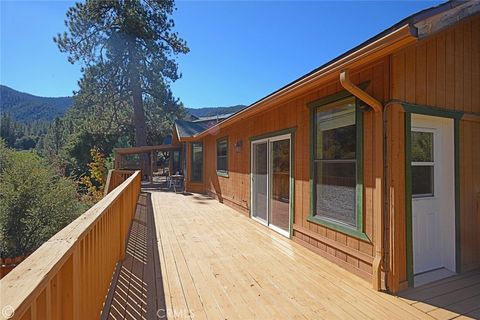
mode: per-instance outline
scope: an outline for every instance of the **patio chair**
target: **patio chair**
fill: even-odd
[[[169,175],[169,189],[172,189],[173,187],[174,192],[177,193],[177,189],[181,189],[183,193],[185,185],[184,184],[184,179],[185,179],[182,175],[182,178],[178,177],[179,175],[179,173],[176,174],[177,177],[173,177],[172,175]]]

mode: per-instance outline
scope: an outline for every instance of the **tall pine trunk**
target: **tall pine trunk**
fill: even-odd
[[[136,47],[135,41],[133,38],[129,45],[129,66],[130,90],[132,95],[134,115],[135,135],[135,146],[146,146],[146,131],[145,114],[143,106],[142,90],[140,85],[141,81],[138,68],[139,62]]]
[[[139,62],[136,50],[135,40],[131,41],[129,47],[129,66],[130,88],[132,96],[134,116],[135,136],[135,146],[143,146],[147,145],[146,128],[145,114],[143,106],[143,101],[141,85],[140,86],[141,81],[138,69]],[[148,158],[146,154],[140,154],[140,162],[143,174],[146,175],[151,174],[149,171]]]
[[[146,136],[146,131],[145,114],[143,106],[142,94],[140,86],[137,84],[132,83],[131,88],[132,95],[133,101],[134,121],[135,129],[135,146],[143,146],[147,145]]]

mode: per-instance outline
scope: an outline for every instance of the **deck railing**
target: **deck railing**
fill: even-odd
[[[115,169],[113,170],[109,170],[106,183],[105,186],[104,194],[106,195],[109,193],[121,184],[131,176],[135,171],[133,170],[121,170]]]
[[[100,315],[118,261],[124,258],[126,241],[130,224],[134,215],[141,187],[140,174],[138,170],[91,208],[55,235],[0,281],[0,318],[8,319],[98,319]]]

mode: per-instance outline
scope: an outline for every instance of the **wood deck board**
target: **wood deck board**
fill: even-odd
[[[217,318],[219,311],[222,316],[230,319],[261,318],[327,319],[336,318],[386,318],[396,319],[429,317],[392,296],[377,293],[369,288],[368,284],[315,254],[210,198],[199,195],[185,196],[168,193],[154,193],[152,195],[155,217],[161,240],[168,236],[167,242],[177,242],[176,250],[184,252],[186,266],[191,270],[189,278],[180,280],[183,282],[198,281],[198,293],[205,304],[205,311],[208,318]],[[170,227],[158,226],[159,222]],[[193,298],[183,297],[188,301]],[[207,289],[202,288],[207,283]],[[180,303],[179,308],[185,307]]]
[[[165,309],[165,300],[163,292],[163,283],[156,280],[155,272],[162,274],[160,269],[161,264],[158,259],[158,251],[156,243],[155,229],[150,197],[149,193],[142,193],[139,199],[134,219],[130,228],[124,260],[118,264],[116,274],[113,279],[101,317],[103,319],[155,319],[159,309]]]
[[[480,311],[476,304],[479,297],[478,272],[473,272],[419,288],[407,291],[408,295],[400,297],[373,291],[368,283],[313,252],[209,197],[196,194],[188,195],[151,191],[144,200],[150,199],[152,207],[148,212],[148,203],[143,202],[137,212],[136,221],[144,223],[131,228],[128,251],[119,276],[112,286],[114,298],[109,309],[109,319],[151,319],[153,311],[163,307],[170,318],[197,319],[389,319],[447,319],[455,317],[476,318]],[[157,259],[153,259],[151,247],[154,242]],[[141,257],[147,261],[144,266],[135,259]]]

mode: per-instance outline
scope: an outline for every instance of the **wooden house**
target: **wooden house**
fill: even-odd
[[[454,2],[446,3],[412,15],[358,46],[272,93],[212,127],[187,134],[177,122],[172,144],[182,145],[187,191],[205,193],[215,198],[372,283],[374,289],[385,289],[394,292],[480,267],[480,1]]]

